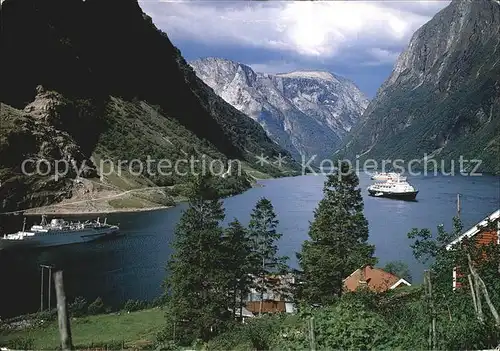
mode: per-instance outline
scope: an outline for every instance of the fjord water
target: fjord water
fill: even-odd
[[[150,212],[111,214],[107,216],[109,223],[120,223],[121,236],[106,241],[72,245],[25,252],[0,252],[0,316],[4,317],[35,311],[40,307],[40,264],[53,264],[63,270],[67,295],[70,300],[80,295],[91,301],[101,295],[105,304],[117,306],[129,299],[153,299],[162,293],[161,284],[165,277],[165,264],[172,251],[170,245],[175,227],[186,205],[182,204],[170,209]],[[360,183],[365,205],[365,215],[369,222],[370,242],[376,245],[376,253],[380,266],[391,260],[404,260],[409,266],[415,282],[421,281],[424,266],[414,260],[407,233],[413,228],[429,228],[435,232],[436,225],[443,223],[446,228],[451,228],[452,218],[456,213],[456,194],[461,193],[461,216],[466,229],[481,220],[499,207],[500,197],[500,178],[486,175],[473,177],[455,176],[430,176],[410,177],[409,181],[420,190],[415,203],[367,196],[366,188],[371,182],[367,174],[360,174]],[[279,244],[281,254],[289,256],[291,266],[296,267],[295,253],[307,237],[309,223],[313,218],[313,212],[321,198],[324,176],[309,175],[297,177],[260,181],[261,186],[225,200],[226,223],[236,218],[247,224],[252,209],[259,198],[266,197],[271,200],[280,221],[279,229],[283,236]],[[22,225],[22,216],[15,216],[16,226]],[[4,229],[19,230],[9,225],[4,221]],[[29,226],[40,218],[30,218]],[[53,307],[55,303],[55,295],[52,291]],[[80,215],[74,219],[86,219]]]

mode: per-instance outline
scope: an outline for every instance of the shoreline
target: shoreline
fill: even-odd
[[[15,216],[20,215],[30,217],[45,215],[54,216],[54,215],[81,216],[90,216],[111,214],[130,213],[150,212],[171,209],[182,203],[186,202],[186,200],[178,201],[174,205],[166,206],[161,206],[138,208],[127,208],[107,209],[90,211],[69,209],[65,209],[63,205],[58,205],[56,204],[47,206],[32,208],[25,210],[13,211],[8,213],[0,214],[0,216]],[[258,179],[255,183],[251,184],[251,187],[243,191],[243,192],[225,197],[226,198],[238,195],[240,195],[253,188],[259,188],[266,186],[257,182],[257,181],[263,179]],[[60,210],[53,210],[59,206]],[[43,211],[46,207],[48,211]],[[71,204],[67,205],[71,207]]]
[[[183,202],[179,202],[175,204],[177,205],[167,206],[148,207],[140,208],[134,208],[114,209],[98,211],[76,211],[70,210],[66,211],[62,210],[63,211],[43,212],[44,211],[36,212],[29,212],[34,210],[38,210],[41,208],[36,208],[28,210],[22,213],[23,216],[30,216],[53,215],[68,215],[72,216],[79,215],[101,215],[106,214],[125,213],[129,213],[150,212],[169,209],[172,208]]]

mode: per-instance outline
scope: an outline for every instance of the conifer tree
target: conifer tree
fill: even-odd
[[[359,181],[357,176],[347,163],[342,162],[336,172],[329,175],[323,189],[324,196],[314,214],[314,219],[310,226],[309,234],[310,239],[303,243],[302,250],[297,256],[301,269],[300,280],[297,289],[298,298],[308,303],[319,304],[329,304],[342,294],[343,280],[355,270],[366,264],[375,264],[376,260],[373,256],[375,246],[368,244],[368,223],[363,214],[363,202],[360,189],[358,189]]]
[[[227,284],[228,296],[232,296],[231,305],[227,307],[233,311],[233,317],[237,316],[242,317],[242,312],[243,302],[249,291],[252,281],[250,274],[251,272],[251,247],[247,229],[235,218],[225,231],[223,243],[224,247],[224,269],[227,276]]]
[[[173,246],[174,251],[167,265],[168,275],[166,283],[168,297],[167,330],[173,332],[166,337],[187,345],[197,339],[208,340],[213,332],[222,323],[229,318],[228,299],[225,289],[225,275],[222,263],[223,251],[222,237],[224,232],[219,223],[224,219],[224,211],[221,200],[216,190],[212,187],[210,177],[203,176],[194,180],[189,196],[189,206],[184,212],[176,229]]]
[[[260,300],[259,315],[262,314],[263,301],[265,291],[276,291],[277,287],[273,284],[273,280],[270,279],[272,274],[283,273],[287,268],[285,263],[288,257],[278,257],[278,251],[277,242],[283,235],[277,232],[277,226],[279,222],[276,217],[272,203],[267,198],[261,198],[257,203],[251,215],[251,219],[249,225],[250,236],[252,244],[252,259],[253,273],[257,280],[256,289],[260,294]]]

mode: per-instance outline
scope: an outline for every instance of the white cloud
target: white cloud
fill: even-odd
[[[140,1],[141,6],[145,12],[152,16],[154,22],[174,40],[193,40],[209,44],[239,45],[249,47],[284,51],[310,58],[331,58],[341,55],[344,51],[363,52],[375,62],[385,63],[394,60],[397,55],[394,48],[399,51],[405,46],[413,32],[431,18],[435,13],[448,4],[449,1],[392,1],[380,2],[342,1],[253,2],[226,2],[192,1],[188,2],[148,1]]]
[[[362,64],[366,66],[375,66],[381,64],[387,63],[391,63],[395,62],[398,57],[400,53],[396,51],[387,50],[387,49],[374,48],[370,48],[366,51],[372,59],[367,61],[363,63]]]

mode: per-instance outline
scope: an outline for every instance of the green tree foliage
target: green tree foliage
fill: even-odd
[[[88,313],[92,315],[100,314],[105,312],[105,307],[103,301],[101,297],[97,297],[95,301],[91,303],[88,307]]]
[[[275,285],[271,278],[273,274],[284,273],[287,269],[286,265],[287,257],[283,257],[278,256],[278,252],[277,241],[281,238],[282,234],[277,232],[277,226],[279,222],[274,211],[272,203],[267,198],[261,198],[257,203],[251,215],[249,227],[252,249],[252,262],[253,268],[252,272],[257,278],[256,290],[260,293],[260,303],[259,314],[262,314],[262,304],[265,291],[272,291],[278,293],[284,293],[276,290],[281,287]]]
[[[69,305],[69,310],[72,316],[74,317],[78,317],[86,315],[88,311],[88,303],[86,299],[82,297],[78,296],[80,297],[76,297],[74,301],[70,304]]]
[[[224,247],[222,243],[223,230],[220,226],[220,222],[224,219],[224,211],[221,200],[217,192],[211,185],[209,177],[200,177],[194,180],[189,196],[189,207],[185,210],[175,231],[174,252],[167,266],[169,276],[166,281],[167,292],[170,294],[167,305],[167,337],[177,340],[182,344],[189,344],[197,339],[208,340],[213,334],[229,316],[227,296],[225,287],[226,275],[222,261]]]
[[[383,269],[385,271],[393,274],[399,277],[404,279],[409,282],[411,282],[412,278],[411,273],[408,266],[405,262],[401,261],[391,261],[386,264]]]
[[[232,297],[232,303],[230,307],[233,312],[233,316],[241,316],[243,304],[243,300],[248,293],[252,280],[250,275],[251,271],[251,244],[247,229],[235,218],[224,232],[223,243],[223,263],[227,277],[227,288],[229,293]]]
[[[136,300],[132,300],[130,299],[125,302],[123,309],[128,312],[132,312],[137,311],[144,309],[148,307],[147,303],[144,301]]]
[[[346,163],[342,163],[338,171],[328,176],[323,189],[324,196],[314,214],[314,220],[311,224],[309,232],[310,240],[304,241],[301,253],[297,254],[302,271],[300,278],[301,282],[297,292],[300,298],[309,303],[329,304],[333,302],[336,296],[342,295],[342,282],[345,277],[364,264],[373,264],[377,261],[373,258],[374,246],[368,244],[368,223],[363,214],[363,203],[357,175],[352,171]]]
[[[277,315],[265,315],[259,318],[255,318],[248,320],[245,324],[233,325],[231,329],[215,338],[208,343],[206,349],[215,351],[224,350],[235,350],[239,351],[254,350],[269,350],[273,348],[279,335],[280,330],[286,321],[286,317]]]
[[[343,301],[334,305],[318,309],[305,309],[301,312],[298,323],[283,327],[276,344],[277,349],[300,350],[310,349],[310,319],[314,316],[313,325],[315,340],[315,347],[319,349],[338,350],[342,349],[359,350],[386,349],[392,347],[393,335],[388,324],[381,315],[369,309],[361,302],[353,300]]]
[[[484,282],[493,305],[500,311],[500,281],[499,277],[500,251],[498,245],[478,245],[476,237],[466,239],[447,250],[447,245],[462,232],[462,224],[459,218],[453,218],[453,231],[447,232],[442,224],[437,227],[437,234],[433,235],[429,229],[414,229],[407,235],[416,242],[412,245],[415,257],[423,262],[431,260],[430,270],[433,290],[434,314],[436,316],[438,347],[446,349],[471,349],[490,348],[496,346],[500,343],[500,329],[495,322],[483,296],[481,296],[481,308],[484,318],[480,320],[475,310],[471,289],[468,279],[468,274],[473,278],[469,269],[468,255],[470,256],[474,267]],[[429,316],[432,312],[424,305],[424,315],[421,310],[416,313],[422,317],[414,318],[410,317],[412,313],[407,308],[407,316],[412,320],[414,325],[418,325],[417,320],[421,319],[420,332],[425,335],[425,325],[429,323]],[[457,272],[457,280],[462,287],[453,290],[453,270],[456,266]],[[407,324],[406,334],[411,334],[410,330],[415,330]],[[486,228],[493,225],[489,223]]]

